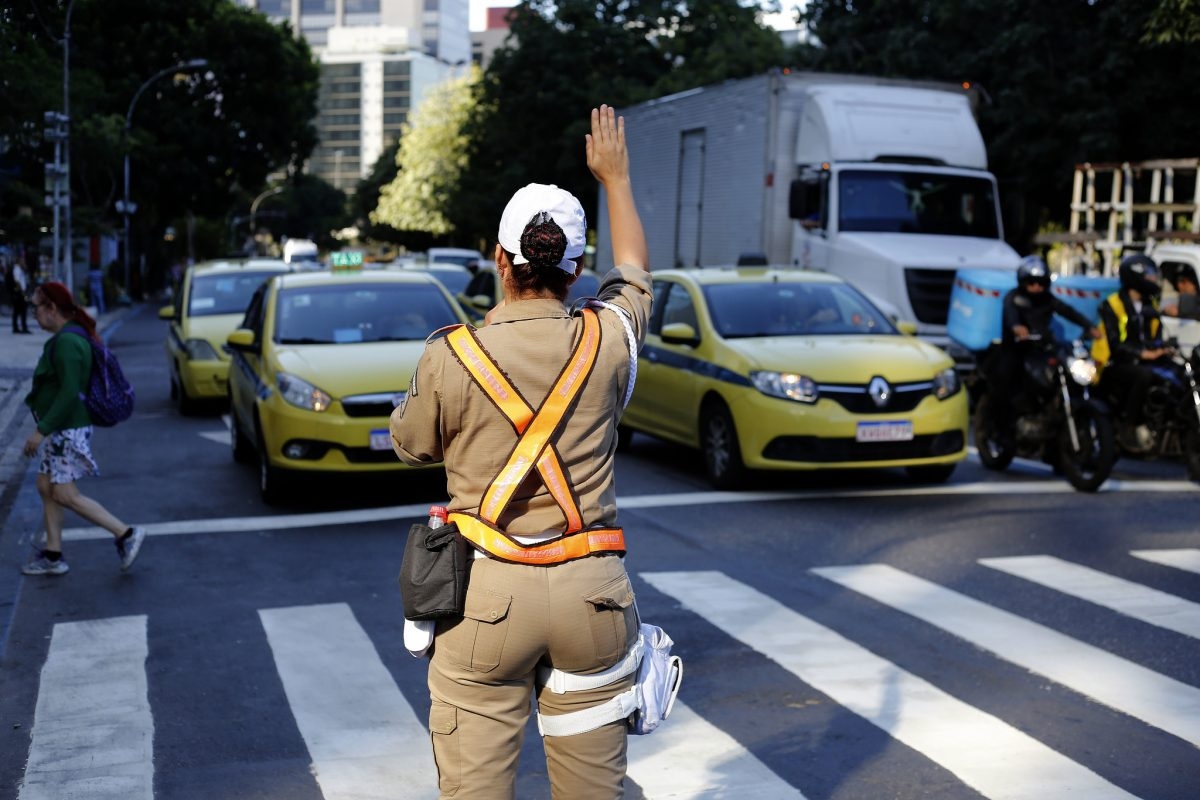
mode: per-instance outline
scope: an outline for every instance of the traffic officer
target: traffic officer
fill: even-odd
[[[631,658],[638,628],[632,588],[623,563],[624,533],[617,525],[614,467],[618,421],[631,387],[652,301],[646,242],[632,194],[623,120],[605,105],[593,110],[585,148],[588,166],[607,192],[615,267],[602,279],[598,301],[574,314],[563,305],[570,286],[583,268],[586,222],[578,199],[554,185],[531,184],[516,192],[503,212],[494,257],[505,296],[478,330],[465,327],[430,337],[405,401],[391,416],[394,451],[409,465],[445,462],[451,520],[474,548],[463,618],[438,620],[428,670],[431,704],[429,724],[442,797],[499,799],[514,797],[517,760],[535,694],[543,718],[608,707],[634,685],[636,665]],[[553,798],[621,798],[626,767],[627,709],[620,709],[586,732],[544,738]],[[558,693],[539,680],[539,668],[592,677],[586,688]]]

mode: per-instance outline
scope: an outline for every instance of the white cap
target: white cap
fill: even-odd
[[[577,268],[572,260],[584,254],[586,242],[586,219],[581,204],[571,193],[554,185],[531,183],[516,192],[505,207],[499,226],[498,241],[505,250],[514,254],[513,263],[518,264],[528,263],[528,259],[521,253],[520,240],[525,228],[536,215],[543,212],[548,213],[565,233],[567,242],[563,258],[558,267],[573,274]]]

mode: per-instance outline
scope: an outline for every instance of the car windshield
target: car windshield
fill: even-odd
[[[704,291],[714,327],[720,336],[727,339],[772,336],[882,334],[896,334],[897,330],[878,309],[853,287],[840,283],[775,282],[765,282],[706,285]]]
[[[434,330],[460,321],[442,292],[432,284],[368,283],[284,288],[280,291],[276,306],[275,341],[280,344],[343,344],[369,342],[423,340]]]
[[[917,173],[902,171],[847,170],[841,173],[839,181],[840,204],[839,229],[843,232],[884,232],[968,236],[994,239],[999,238],[993,184],[986,179],[937,173]]]
[[[256,289],[268,278],[279,273],[256,271],[231,271],[197,276],[192,281],[188,305],[188,315],[195,317],[244,313],[248,304]]]

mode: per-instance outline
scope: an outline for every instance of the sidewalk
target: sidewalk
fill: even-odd
[[[31,386],[33,372],[50,334],[37,326],[31,309],[29,316],[31,334],[13,334],[11,327],[11,316],[0,316],[0,519],[6,511],[9,488],[19,486],[28,462],[20,452],[25,440],[33,430],[33,419],[23,401]],[[119,306],[110,309],[98,319],[98,330],[103,331],[131,311],[132,306]]]

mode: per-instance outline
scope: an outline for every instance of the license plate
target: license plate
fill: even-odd
[[[369,446],[371,450],[381,451],[382,450],[392,450],[392,445],[389,429],[375,429],[370,432]]]
[[[914,438],[912,425],[911,421],[889,421],[885,422],[861,422],[856,425],[856,442],[887,442],[910,441]]]

